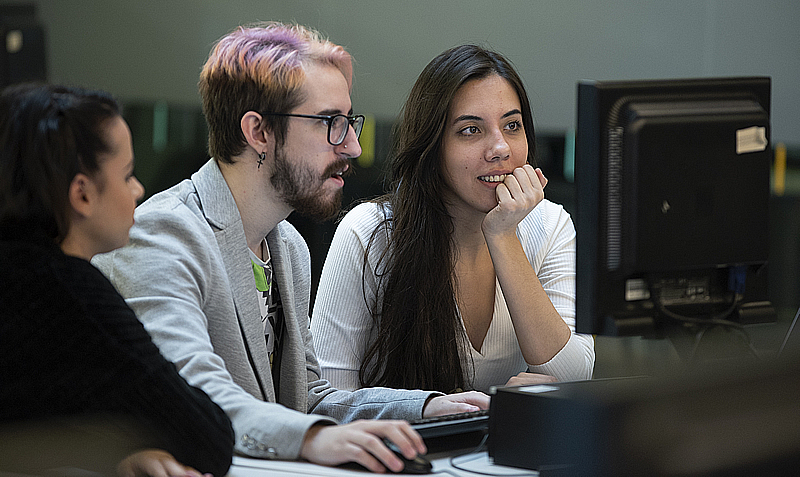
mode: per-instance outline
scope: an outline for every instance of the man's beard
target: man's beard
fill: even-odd
[[[271,182],[283,201],[297,212],[316,220],[323,221],[335,218],[341,209],[342,195],[342,188],[337,189],[332,195],[328,196],[323,186],[326,180],[336,172],[342,170],[349,161],[345,158],[333,163],[321,176],[317,176],[312,170],[298,166],[285,154],[283,148],[276,145]]]

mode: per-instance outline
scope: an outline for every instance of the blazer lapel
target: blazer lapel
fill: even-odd
[[[191,177],[196,187],[207,220],[214,230],[216,240],[227,272],[237,319],[248,355],[249,361],[260,387],[261,394],[260,398],[270,402],[276,402],[270,366],[255,288],[255,283],[248,250],[240,215],[230,190],[215,161],[212,159]]]
[[[292,265],[288,248],[281,230],[285,223],[281,222],[276,227],[267,237],[274,269],[274,278],[277,282],[283,308],[285,323],[285,331],[283,347],[283,354],[281,360],[280,402],[302,412],[307,412],[308,404],[308,385],[305,373],[306,355],[306,348],[303,338],[303,331],[298,326],[307,326],[307,311],[297,310],[296,305],[295,294],[303,290],[295,290],[294,285],[295,281],[292,272]]]

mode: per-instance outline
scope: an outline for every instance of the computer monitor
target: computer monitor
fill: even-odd
[[[743,77],[624,81],[580,81],[577,87],[577,119],[575,164],[577,256],[576,298],[577,332],[605,335],[663,336],[672,325],[690,323],[744,323],[774,321],[774,312],[767,298],[768,211],[771,154],[770,133],[770,77]]]

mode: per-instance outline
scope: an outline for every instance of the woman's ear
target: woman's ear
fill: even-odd
[[[71,182],[69,188],[68,196],[70,204],[74,212],[83,217],[87,217],[91,215],[93,206],[95,202],[96,192],[96,188],[94,182],[86,175],[82,173],[77,173]]]
[[[240,124],[243,134],[249,145],[255,150],[257,154],[266,151],[271,151],[274,140],[274,134],[265,127],[263,118],[260,114],[253,111],[248,111],[241,119]]]

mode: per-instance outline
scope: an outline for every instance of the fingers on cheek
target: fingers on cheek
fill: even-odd
[[[547,178],[546,178],[541,170],[537,168],[535,172],[536,174],[536,178],[542,186],[543,187],[549,182]]]
[[[509,189],[503,185],[499,186],[498,187],[496,193],[498,200],[498,201],[505,202],[512,200],[512,195]],[[499,188],[502,187],[502,189]]]
[[[520,168],[514,171],[514,175],[516,180],[520,186],[520,188],[526,190],[531,187],[534,187],[535,182],[533,181],[539,182],[538,178],[533,170],[529,170],[529,166],[526,165],[526,169]]]

